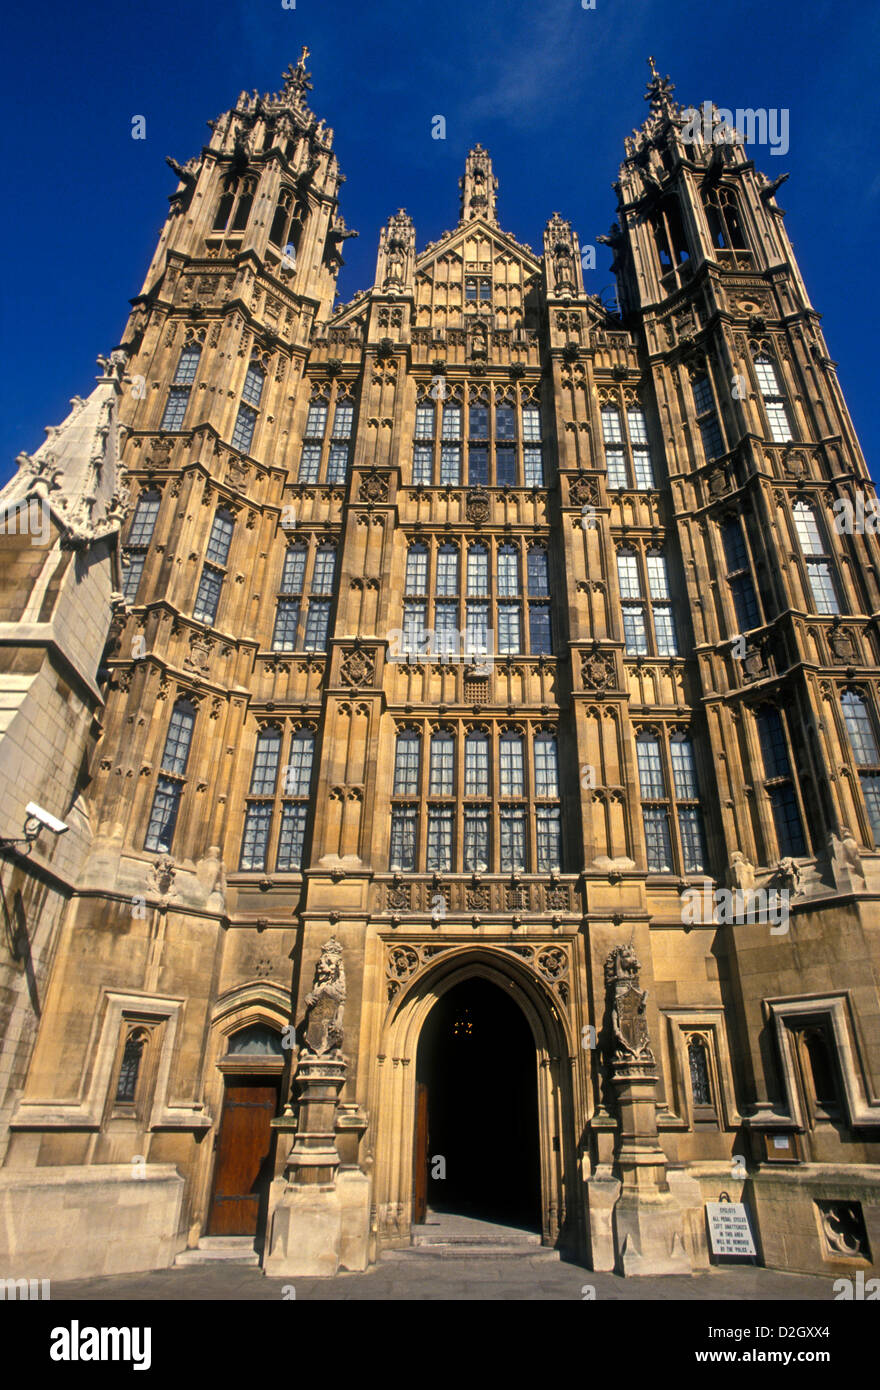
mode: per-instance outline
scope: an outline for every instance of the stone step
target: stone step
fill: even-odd
[[[436,1245],[491,1246],[503,1246],[532,1248],[541,1246],[541,1236],[537,1233],[521,1233],[512,1232],[482,1235],[454,1235],[414,1233],[412,1240],[413,1247],[428,1247]]]
[[[219,1236],[221,1237],[202,1237],[197,1248],[180,1251],[174,1261],[175,1268],[217,1263],[232,1264],[253,1267],[259,1267],[260,1257],[254,1247],[253,1239],[248,1237]]]
[[[559,1262],[559,1250],[519,1242],[513,1243],[438,1242],[434,1244],[424,1244],[398,1250],[385,1250],[380,1257],[381,1262],[415,1262],[438,1259],[460,1259],[465,1260],[502,1258],[546,1262]]]

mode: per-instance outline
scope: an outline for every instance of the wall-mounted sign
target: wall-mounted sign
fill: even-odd
[[[717,1255],[752,1256],[757,1255],[745,1204],[729,1202],[706,1203],[710,1241],[712,1252]]]

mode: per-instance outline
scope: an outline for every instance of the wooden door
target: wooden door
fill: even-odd
[[[428,1089],[426,1083],[418,1082],[416,1086],[416,1108],[414,1150],[414,1206],[413,1219],[415,1224],[422,1224],[426,1221],[427,1211],[427,1186],[429,1157],[428,1126]]]
[[[212,1201],[208,1229],[210,1235],[257,1235],[260,1222],[264,1220],[269,1185],[272,1179],[273,1133],[270,1123],[278,1108],[279,1080],[264,1076],[226,1076],[223,1110],[217,1144]]]

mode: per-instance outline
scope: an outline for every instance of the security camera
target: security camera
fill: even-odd
[[[54,833],[60,835],[68,830],[69,826],[35,803],[29,802],[26,807],[26,815],[29,821],[36,821],[40,825],[49,829]],[[27,836],[34,839],[40,830],[35,829],[32,836]],[[28,834],[27,821],[24,832]]]

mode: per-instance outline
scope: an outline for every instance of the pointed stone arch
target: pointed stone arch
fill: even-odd
[[[415,1064],[420,1034],[435,1004],[450,988],[478,976],[496,985],[517,1003],[524,1015],[535,1044],[538,1103],[542,1243],[549,1246],[578,1243],[576,1190],[577,1174],[572,1077],[578,1049],[569,1017],[551,987],[508,943],[454,946],[443,950],[429,966],[413,975],[391,1002],[381,1031],[376,1080],[377,1115],[372,1219],[378,1250],[407,1245],[411,1236],[413,1201],[413,1156],[416,1088]]]

